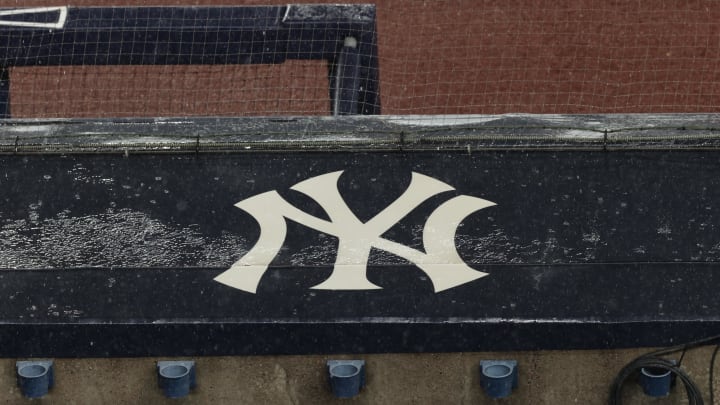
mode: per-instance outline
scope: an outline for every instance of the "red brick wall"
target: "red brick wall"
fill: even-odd
[[[382,107],[385,114],[433,114],[521,112],[546,113],[689,112],[714,112],[720,103],[720,9],[714,1],[669,1],[651,0],[639,2],[596,0],[489,1],[471,0],[381,0],[377,2]],[[305,61],[278,66],[65,67],[15,69],[12,73],[12,107],[15,116],[250,115],[324,114],[328,112],[326,69],[323,62]],[[72,6],[111,5],[202,5],[287,4],[283,1],[196,0],[183,2],[164,0],[143,1],[75,0]],[[65,5],[68,1],[0,0],[0,7]]]

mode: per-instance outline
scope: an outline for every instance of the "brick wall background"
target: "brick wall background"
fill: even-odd
[[[714,112],[720,104],[720,10],[712,1],[669,1],[653,0],[642,2],[585,0],[576,1],[378,0],[377,4],[382,108],[384,114],[482,114],[516,112],[551,113]],[[52,67],[12,69],[12,95],[14,116],[37,117],[83,116],[262,115],[328,114],[329,106],[325,63],[321,61],[295,61],[276,66]],[[76,0],[72,6],[206,5],[286,4],[276,0],[153,0]],[[66,5],[65,0],[0,0],[0,7]]]

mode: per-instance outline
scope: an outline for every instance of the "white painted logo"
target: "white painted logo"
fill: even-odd
[[[311,288],[330,290],[365,290],[382,288],[367,280],[367,264],[371,248],[375,248],[394,254],[407,260],[426,273],[437,292],[464,284],[487,275],[466,265],[457,252],[454,239],[457,228],[464,218],[476,211],[496,204],[490,201],[466,195],[457,196],[442,204],[429,215],[423,229],[423,243],[425,252],[382,238],[383,234],[422,203],[431,197],[455,189],[447,184],[428,176],[413,172],[410,184],[405,192],[392,203],[371,219],[363,223],[354,215],[341,196],[337,186],[342,170],[310,178],[295,185],[290,189],[303,193],[316,201],[327,213],[330,220],[318,218],[299,209],[286,201],[275,190],[253,196],[234,205],[251,214],[260,224],[260,237],[254,247],[230,268],[214,279],[219,282],[244,291],[255,293],[261,278],[283,245],[287,232],[287,219],[338,238],[338,249],[333,271],[327,280]]]
[[[64,27],[66,22],[68,11],[68,7],[65,6],[61,7],[47,7],[25,8],[18,9],[0,10],[0,26],[22,27],[31,28],[36,28],[59,29]],[[50,13],[54,13],[58,12],[58,18],[56,22],[49,22],[45,23],[26,21],[20,21],[3,19],[2,17],[11,16],[15,16]]]

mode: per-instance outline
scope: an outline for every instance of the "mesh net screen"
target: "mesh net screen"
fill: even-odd
[[[133,66],[73,66],[51,67],[20,67],[11,70],[11,109],[13,117],[39,118],[46,117],[76,117],[89,118],[98,117],[240,115],[254,116],[267,115],[316,115],[329,113],[328,86],[326,82],[327,68],[324,63],[316,61],[288,61],[282,64],[262,66],[252,65]]]
[[[612,1],[578,1],[378,0],[376,24],[381,114],[611,113],[715,112],[720,105],[720,11],[716,1],[649,0],[642,2]],[[152,116],[323,115],[331,113],[327,60],[289,60],[276,64],[125,65],[109,66],[8,66],[12,117],[103,117]],[[71,7],[157,6],[285,5],[277,1],[208,0],[166,1],[76,0]],[[66,6],[66,1],[0,0],[0,8]],[[5,15],[0,21],[16,18]],[[7,47],[0,52],[16,52]]]

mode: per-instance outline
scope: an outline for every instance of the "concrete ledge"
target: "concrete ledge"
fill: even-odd
[[[363,356],[367,365],[367,385],[353,403],[370,404],[410,404],[427,403],[490,404],[498,402],[485,396],[480,387],[479,360],[491,358],[510,358],[518,360],[520,386],[502,403],[511,404],[606,404],[612,380],[623,366],[646,350],[631,349],[608,351],[476,352],[444,354],[388,354]],[[195,357],[197,370],[197,388],[182,402],[203,404],[258,403],[286,404],[323,403],[347,403],[334,397],[328,388],[325,364],[329,355],[310,356]],[[165,398],[158,387],[155,372],[155,358],[119,358],[115,359],[55,359],[57,383],[45,400],[55,403],[131,404],[146,403],[176,403]],[[708,399],[707,373],[711,348],[690,351],[683,360],[683,368],[689,372]],[[0,360],[0,389],[6,401],[24,403],[15,384],[14,359]],[[627,404],[657,404],[659,400],[644,396],[639,385],[632,381],[626,385],[624,399]],[[686,398],[683,386],[676,386],[664,403],[681,403]]]

